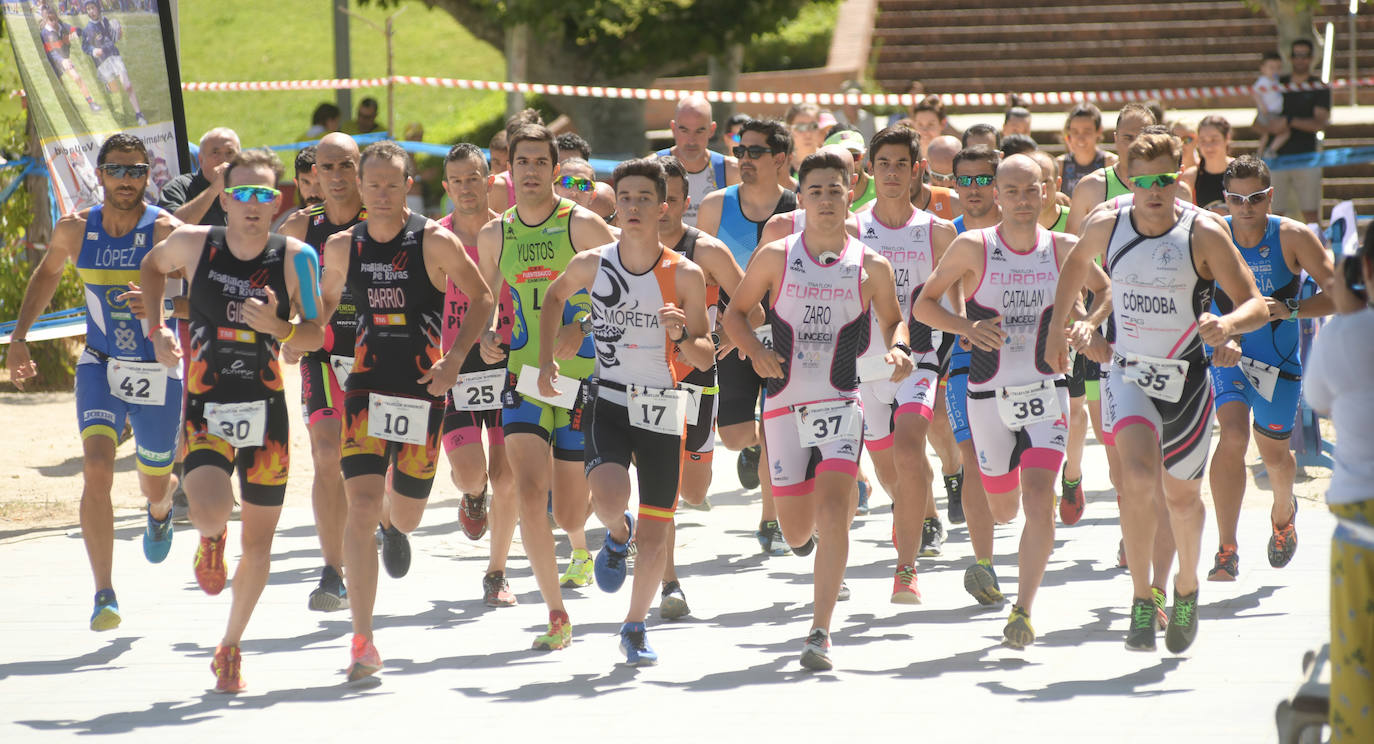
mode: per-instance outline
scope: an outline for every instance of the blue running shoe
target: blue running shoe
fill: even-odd
[[[105,589],[96,593],[94,610],[90,622],[90,628],[94,631],[103,631],[115,629],[120,625],[121,619],[114,591],[110,589]]]
[[[143,541],[143,549],[146,559],[151,563],[157,564],[165,560],[170,551],[173,533],[172,516],[170,512],[160,522],[152,517],[150,507],[147,507],[147,519]]]
[[[648,666],[655,665],[658,660],[658,654],[647,644],[646,629],[644,622],[622,624],[620,631],[620,648],[626,657],[627,663],[633,666]]]
[[[628,539],[625,544],[616,542],[608,533],[595,560],[594,574],[597,586],[605,592],[614,593],[620,589],[627,577]],[[624,513],[631,540],[634,533],[634,517],[630,511]]]

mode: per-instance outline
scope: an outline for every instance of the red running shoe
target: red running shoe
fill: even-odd
[[[224,548],[228,529],[218,538],[201,537],[194,561],[194,571],[198,585],[207,594],[212,596],[217,595],[224,589],[227,581],[227,572],[224,560]]]
[[[378,652],[373,643],[360,634],[355,634],[352,639],[351,650],[351,663],[347,673],[348,682],[358,681],[374,674],[382,669],[382,661]]]
[[[240,648],[236,645],[230,646],[218,646],[212,661],[211,668],[216,677],[215,693],[238,693],[247,688],[241,676],[241,657]]]

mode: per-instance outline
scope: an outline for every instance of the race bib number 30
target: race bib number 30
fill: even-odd
[[[1021,429],[1029,425],[1046,421],[1054,421],[1062,417],[1055,386],[1051,380],[1020,386],[1008,386],[999,389],[996,394],[997,409],[1000,417],[1005,425],[1013,429]]]
[[[853,400],[839,400],[806,404],[794,407],[793,411],[801,446],[806,447],[819,446],[841,440],[858,439],[861,435],[861,419],[857,402]]]
[[[683,391],[671,389],[642,389],[631,386],[627,392],[627,406],[632,426],[647,431],[676,436],[683,435],[688,395]]]
[[[111,393],[117,398],[127,403],[138,405],[161,406],[166,401],[167,368],[157,362],[136,362],[111,359],[107,366],[107,379]]]
[[[452,401],[454,409],[458,411],[483,411],[501,409],[500,394],[505,384],[506,372],[503,368],[485,371],[460,375],[457,382],[452,389]]]
[[[428,401],[370,393],[369,397],[367,434],[372,437],[405,444],[425,445],[427,440],[429,415],[431,406]]]
[[[1182,399],[1185,379],[1189,365],[1188,361],[1158,358],[1128,353],[1123,371],[1123,379],[1137,385],[1151,397],[1168,402],[1175,403]]]
[[[267,419],[267,400],[227,403],[206,403],[204,409],[205,416],[209,433],[226,441],[235,448],[258,447],[264,445]]]

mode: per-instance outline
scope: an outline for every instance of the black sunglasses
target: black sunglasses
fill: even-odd
[[[141,178],[149,174],[150,164],[119,164],[107,163],[99,166],[99,169],[114,178]]]
[[[755,145],[749,146],[738,145],[733,148],[732,152],[735,157],[742,159],[747,156],[750,159],[759,159],[774,153],[772,149],[766,146]]]

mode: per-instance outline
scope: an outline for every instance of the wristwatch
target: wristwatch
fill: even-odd
[[[582,317],[579,321],[580,331],[586,336],[592,335],[593,331],[593,323],[590,313]]]
[[[890,348],[900,350],[909,356],[913,355],[912,354],[912,350],[910,346],[906,343],[902,342],[898,342]]]
[[[1292,322],[1297,320],[1300,307],[1300,301],[1295,298],[1288,298],[1284,300],[1284,304],[1290,312],[1290,314],[1286,321]]]
[[[671,333],[667,335],[670,341],[675,344],[680,344],[688,339],[689,335],[685,326],[681,326],[681,336],[674,338]]]

